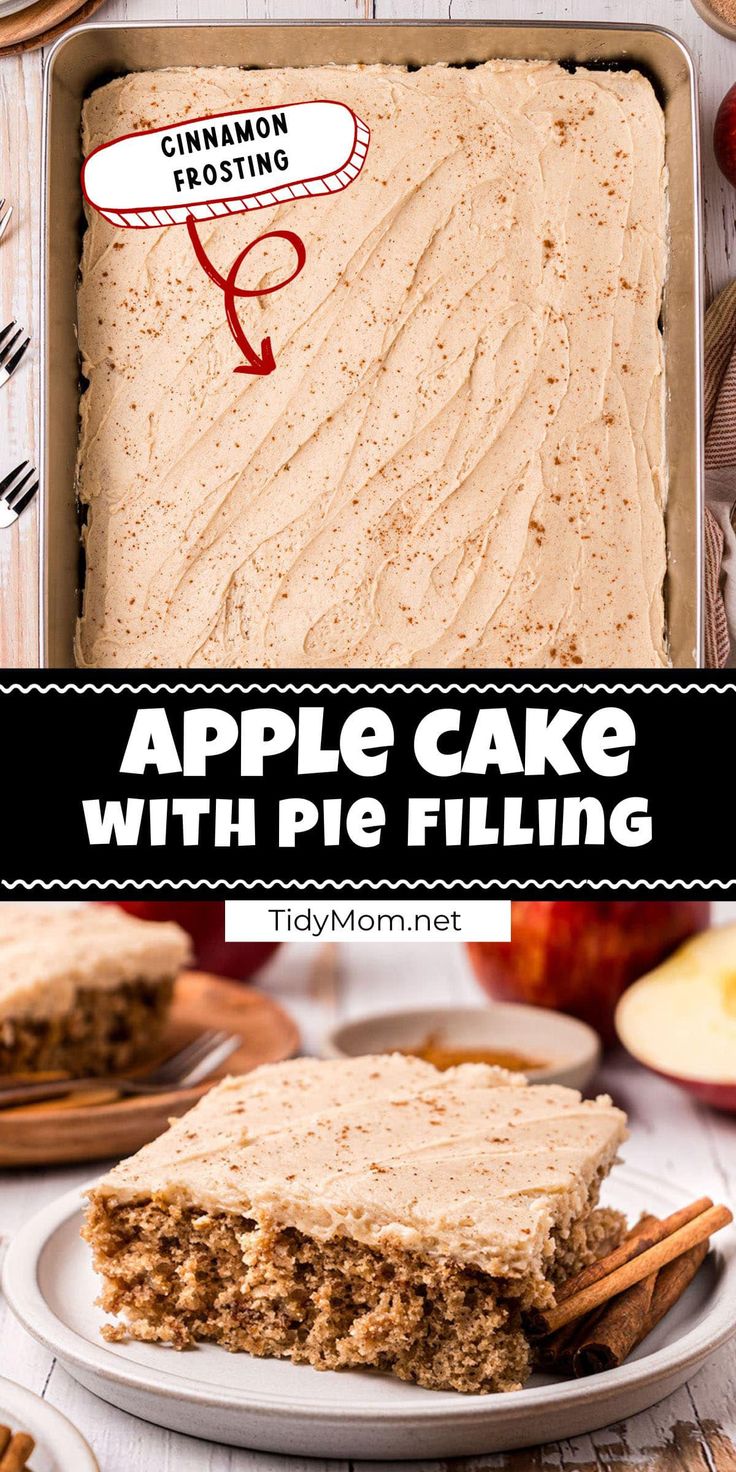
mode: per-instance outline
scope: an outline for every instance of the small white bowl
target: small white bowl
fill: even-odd
[[[456,1007],[420,1008],[365,1017],[339,1025],[327,1035],[323,1047],[324,1057],[343,1058],[378,1053],[419,1050],[430,1038],[441,1047],[512,1053],[540,1061],[541,1066],[527,1071],[530,1083],[558,1083],[582,1090],[594,1075],[601,1056],[600,1040],[594,1030],[581,1021],[551,1010],[517,1004],[491,1003],[482,1007]]]

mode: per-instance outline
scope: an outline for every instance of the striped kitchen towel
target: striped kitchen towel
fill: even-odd
[[[736,280],[720,294],[708,309],[705,320],[705,523],[704,527],[705,661],[707,668],[722,668],[736,662],[736,473]]]

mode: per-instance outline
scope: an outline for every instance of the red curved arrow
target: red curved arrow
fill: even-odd
[[[195,217],[189,216],[186,221],[188,233],[198,261],[207,275],[224,292],[227,321],[232,335],[246,361],[237,365],[234,371],[265,376],[275,371],[276,366],[270,338],[263,338],[259,354],[250,344],[237,314],[236,299],[254,297],[270,294],[286,286],[297,277],[306,263],[306,249],[300,237],[291,231],[269,231],[249,242],[235,260],[227,276],[223,277],[209,259],[199,237]],[[295,250],[296,266],[288,278],[267,287],[249,289],[237,287],[237,276],[244,261],[254,247],[263,241],[271,238],[284,240]]]

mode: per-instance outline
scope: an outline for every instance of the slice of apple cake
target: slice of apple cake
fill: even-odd
[[[130,1067],[153,1053],[159,1040],[172,996],[174,979],[191,957],[190,939],[178,925],[140,920],[111,905],[7,904],[0,905],[0,1074],[63,1069],[78,1076],[111,1073]]]
[[[296,1060],[222,1082],[162,1136],[106,1175],[90,1193],[85,1233],[104,1283],[100,1303],[119,1320],[104,1330],[107,1338],[135,1337],[185,1347],[200,1339],[261,1356],[280,1356],[325,1369],[371,1367],[429,1387],[475,1392],[516,1389],[530,1373],[531,1355],[523,1324],[523,1309],[552,1302],[555,1284],[610,1249],[623,1231],[618,1213],[596,1209],[599,1186],[625,1136],[625,1117],[606,1096],[586,1103],[570,1088],[527,1085],[524,1079],[484,1065],[465,1065],[442,1073],[415,1057],[388,1055],[345,1061]]]

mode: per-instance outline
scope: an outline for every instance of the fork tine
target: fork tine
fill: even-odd
[[[9,205],[6,212],[0,219],[0,240],[1,240],[9,224],[13,211],[13,206]]]
[[[4,361],[11,352],[22,337],[23,328],[17,327],[15,323],[11,325],[17,328],[14,334],[8,341],[0,341],[0,366],[4,366]],[[6,336],[4,332],[3,338]]]
[[[0,332],[0,347],[1,347],[6,337],[17,325],[14,319]]]
[[[8,474],[0,483],[0,498],[6,499],[5,493],[18,476],[25,468],[30,466],[30,461],[26,460]]]
[[[148,1081],[157,1085],[171,1087],[176,1086],[201,1059],[207,1056],[212,1044],[206,1047],[202,1046],[195,1051],[184,1049],[167,1060],[146,1077]]]
[[[197,1066],[190,1068],[180,1081],[186,1087],[192,1087],[202,1082],[215,1072],[241,1046],[242,1040],[238,1034],[225,1034],[221,1043],[209,1051]]]
[[[11,508],[17,510],[16,499],[24,492],[28,485],[35,475],[34,467],[30,466],[23,479],[13,486],[4,498],[6,502]]]
[[[12,508],[16,513],[19,517],[30,502],[35,496],[39,488],[39,484],[38,479],[35,479],[33,484],[25,493],[20,501],[16,502]]]
[[[226,1035],[222,1031],[206,1030],[190,1043],[162,1063],[149,1077],[154,1077],[162,1082],[175,1080],[192,1067],[214,1047],[218,1045]]]
[[[212,1049],[219,1046],[227,1035],[224,1031],[211,1029],[202,1034],[190,1044],[187,1056],[182,1066],[182,1060],[179,1058],[179,1070],[184,1066],[188,1069],[198,1062],[202,1057],[207,1055]]]
[[[30,338],[26,337],[25,341],[21,343],[20,347],[16,350],[12,358],[7,362],[3,364],[4,370],[8,376],[12,375],[24,356],[30,342]]]

